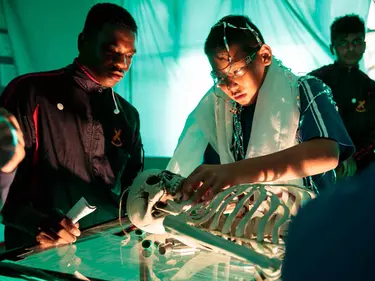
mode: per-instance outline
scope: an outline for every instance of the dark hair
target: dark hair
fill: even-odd
[[[331,26],[331,43],[332,43],[339,37],[343,35],[346,35],[350,33],[362,33],[365,37],[365,25],[363,19],[361,19],[358,15],[354,14],[349,14],[335,19]]]
[[[231,24],[237,27],[246,28],[246,24],[258,33],[258,36],[262,43],[264,43],[264,39],[262,35],[257,27],[247,16],[237,15],[228,15],[219,20],[211,29],[209,34],[205,42],[204,51],[206,55],[212,54],[220,50],[225,49],[224,36],[224,30],[223,23]],[[255,34],[251,31],[247,29],[239,29],[226,26],[225,35],[227,39],[228,44],[238,44],[256,47],[259,45],[256,38]]]
[[[118,5],[110,3],[100,3],[93,6],[88,13],[86,19],[83,31],[83,33],[89,35],[94,33],[100,31],[102,27],[106,24],[112,24],[129,28],[133,32],[137,34],[138,28],[136,23],[134,19],[130,13],[124,8]]]

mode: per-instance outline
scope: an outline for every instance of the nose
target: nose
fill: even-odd
[[[239,85],[237,84],[235,80],[229,77],[227,77],[225,82],[228,90],[232,92],[235,92],[238,88]]]
[[[115,63],[116,67],[117,67],[126,72],[128,71],[131,65],[131,59],[124,55],[122,55],[117,57]]]
[[[356,48],[355,44],[351,42],[349,42],[348,45],[348,50],[352,51],[353,50]]]

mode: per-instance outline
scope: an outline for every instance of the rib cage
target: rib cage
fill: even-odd
[[[305,202],[313,198],[313,193],[299,187],[290,185],[263,185],[259,184],[253,185],[246,184],[232,187],[216,195],[214,199],[208,203],[201,203],[191,208],[185,213],[183,213],[184,219],[188,224],[201,228],[214,234],[233,240],[240,245],[245,244],[252,244],[252,241],[270,243],[277,245],[283,244],[282,238],[287,235],[287,227],[291,218]]]
[[[130,221],[139,228],[150,233],[160,234],[168,232],[187,245],[226,254],[252,263],[267,276],[267,280],[275,280],[280,274],[280,269],[285,249],[283,238],[287,235],[288,225],[291,219],[303,204],[316,196],[312,191],[298,186],[277,184],[244,184],[231,187],[217,194],[212,200],[192,206],[190,201],[181,201],[181,195],[180,190],[183,179],[181,176],[159,170],[149,170],[139,174],[130,189],[127,201],[127,210]],[[242,247],[234,246],[232,242],[247,248],[246,252]]]

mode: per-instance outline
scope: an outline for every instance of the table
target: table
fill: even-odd
[[[116,281],[125,280],[222,280],[230,281],[235,280],[255,280],[256,272],[254,265],[217,253],[194,249],[183,245],[176,246],[169,252],[163,255],[159,253],[157,245],[166,241],[176,242],[169,234],[161,235],[153,235],[134,230],[130,231],[130,242],[124,243],[126,237],[118,221],[113,221],[84,231],[75,244],[42,250],[38,247],[10,252],[0,256],[3,266],[6,261],[11,261],[10,267],[16,267],[14,271],[26,272],[23,276],[35,276],[47,274],[55,278],[49,279],[43,276],[35,280],[56,280],[60,278],[66,280]],[[19,280],[17,274],[12,277],[7,274],[0,268],[0,280]],[[125,218],[122,224],[125,229],[129,229],[130,225]]]

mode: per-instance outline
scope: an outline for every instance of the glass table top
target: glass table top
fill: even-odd
[[[129,231],[130,240],[126,243],[124,242],[126,238],[118,222],[112,222],[86,231],[85,230],[75,244],[43,250],[37,247],[25,250],[22,254],[17,253],[13,258],[15,265],[29,269],[41,269],[50,274],[59,273],[62,280],[102,280],[106,281],[133,280],[249,280],[255,279],[256,269],[253,265],[222,254],[192,248],[180,243],[169,234],[159,235],[146,234],[138,230]],[[3,276],[0,272],[0,280],[23,280],[13,278],[8,274]],[[27,272],[26,276],[31,277],[32,273]],[[124,228],[130,225],[124,222]],[[42,279],[25,279],[28,280],[46,280]]]

